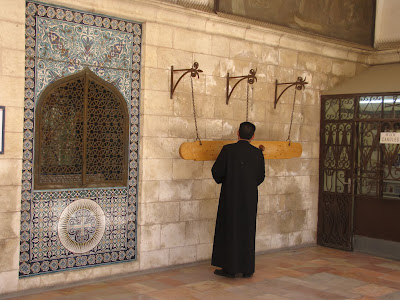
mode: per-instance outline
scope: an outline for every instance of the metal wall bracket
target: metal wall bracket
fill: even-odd
[[[180,69],[174,70],[173,66],[171,66],[171,74],[170,93],[170,99],[174,98],[173,97],[173,94],[177,86],[180,81],[187,73],[191,73],[191,77],[196,77],[196,75],[199,79],[199,73],[203,72],[202,70],[198,69],[199,65],[198,62],[194,62],[192,68],[188,69]],[[174,86],[173,82],[173,78],[174,72],[182,72],[182,71],[186,72],[182,74],[175,84]]]
[[[309,83],[305,81],[306,79],[307,78],[302,79],[302,77],[298,77],[296,82],[292,82],[280,83],[276,80],[275,89],[275,96],[274,105],[274,109],[276,109],[276,106],[279,100],[286,90],[293,86],[298,90],[301,90],[305,88],[305,84],[307,84]],[[290,85],[284,89],[280,94],[278,98],[277,95],[277,89],[278,85]]]
[[[226,97],[226,102],[227,106],[229,104],[229,100],[231,96],[233,91],[236,87],[242,80],[247,79],[248,84],[253,84],[256,80],[257,82],[256,74],[257,70],[252,69],[249,71],[249,75],[241,76],[230,77],[228,72],[227,74],[227,78]],[[235,84],[230,92],[229,91],[229,80],[232,79],[236,79],[239,78],[241,79]]]

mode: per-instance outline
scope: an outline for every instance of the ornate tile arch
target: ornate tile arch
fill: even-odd
[[[21,218],[20,259],[20,277],[104,264],[128,261],[136,259],[136,231],[138,167],[140,72],[142,27],[140,23],[31,1],[26,1],[26,42],[24,131]],[[127,187],[54,190],[33,190],[33,167],[34,123],[35,107],[42,91],[51,83],[66,76],[79,72],[86,67],[116,87],[126,99],[130,113],[129,172]]]

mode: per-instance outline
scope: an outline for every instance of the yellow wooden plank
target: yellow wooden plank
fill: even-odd
[[[235,143],[238,141],[202,141],[202,146],[198,140],[194,142],[186,142],[181,144],[179,151],[180,157],[186,160],[205,161],[209,161],[216,160],[223,146],[227,144]],[[263,151],[265,159],[287,159],[291,158],[300,157],[302,152],[302,147],[300,143],[291,143],[279,141],[252,141],[251,144],[258,148],[261,145],[265,147],[265,150]]]

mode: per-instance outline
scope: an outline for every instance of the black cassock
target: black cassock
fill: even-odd
[[[212,265],[223,268],[227,272],[232,274],[241,273],[249,274],[254,273],[255,265],[255,245],[256,219],[258,199],[258,185],[264,181],[265,175],[265,170],[264,157],[261,150],[253,146],[248,142],[240,139],[237,143],[224,146],[219,155],[212,168],[212,174],[215,181],[222,184],[218,208],[212,257]]]

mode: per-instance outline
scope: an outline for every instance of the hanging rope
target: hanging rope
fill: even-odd
[[[290,137],[293,120],[294,114],[295,103],[296,97],[296,90],[298,89],[295,89],[294,96],[293,105],[292,109],[291,118],[289,130],[288,137],[286,141],[290,142],[289,143],[289,147],[291,143]]]
[[[194,118],[195,124],[196,135],[196,139],[195,141],[199,140],[201,146],[202,144],[201,139],[199,137],[197,121],[196,111],[195,106],[194,92],[193,83],[193,77],[190,77],[191,81],[191,91],[192,95],[193,111]]]

